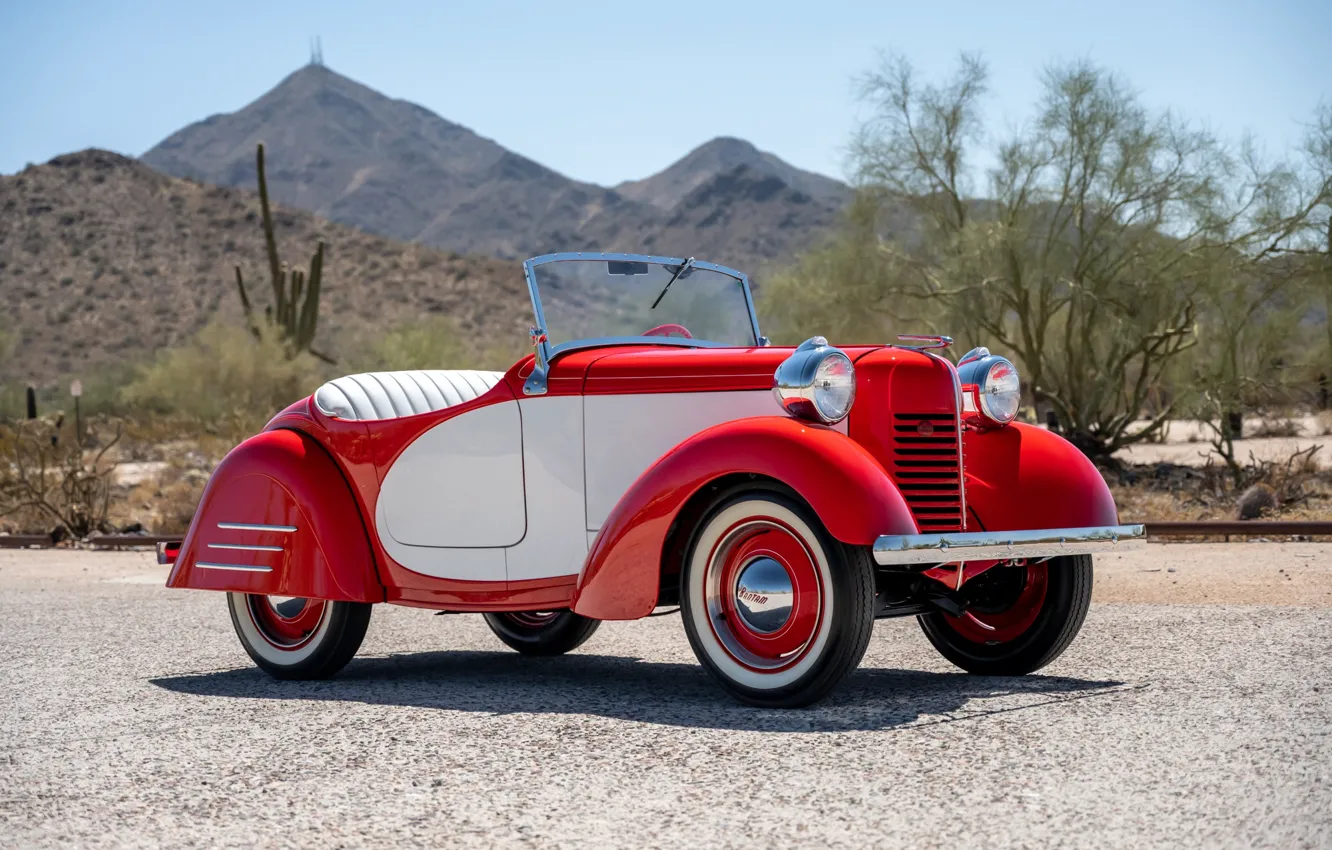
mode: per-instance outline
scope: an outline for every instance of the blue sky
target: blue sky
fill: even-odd
[[[946,74],[961,50],[982,52],[992,71],[991,126],[1000,129],[1022,122],[1037,94],[1040,70],[1053,61],[1086,58],[1121,72],[1152,106],[1171,107],[1229,137],[1251,130],[1273,155],[1293,145],[1318,102],[1332,98],[1332,0],[1051,2],[693,2],[620,3],[412,2],[240,2],[210,3],[37,0],[0,0],[0,174],[90,145],[138,155],[186,123],[243,107],[307,60],[309,38],[319,35],[329,67],[395,97],[406,98],[575,178],[608,184],[656,172],[705,140],[722,134],[743,137],[801,167],[841,177],[845,145],[858,117],[852,80],[875,63],[878,50],[899,51],[927,75]]]

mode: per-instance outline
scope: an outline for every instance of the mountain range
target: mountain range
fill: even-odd
[[[740,139],[717,137],[657,174],[609,188],[574,180],[412,103],[387,96],[320,65],[312,63],[291,74],[266,94],[236,112],[212,116],[177,131],[143,155],[142,162],[167,174],[225,186],[254,187],[256,143],[265,142],[270,192],[279,203],[372,233],[456,251],[513,259],[560,250],[619,250],[704,258],[753,271],[760,266],[787,261],[834,223],[851,189],[836,180],[798,169]]]
[[[215,318],[242,321],[233,268],[241,265],[250,283],[251,297],[267,304],[268,286],[258,193],[169,177],[133,159],[100,149],[64,155],[0,179],[0,384],[45,384],[78,376],[92,386],[147,360],[156,350],[182,343]],[[282,258],[304,265],[319,238],[328,243],[318,337],[320,349],[340,358],[381,331],[436,314],[452,317],[473,355],[496,346],[522,351],[531,319],[530,301],[521,272],[513,263],[480,255],[463,255],[395,241],[324,220],[308,212],[279,207],[273,215]]]
[[[740,139],[715,138],[656,175],[609,188],[573,180],[416,105],[385,96],[319,65],[308,65],[238,112],[208,118],[174,133],[138,160],[95,148],[62,156],[0,179],[0,383],[42,383],[133,367],[161,348],[180,343],[218,316],[240,320],[232,267],[240,263],[253,281],[263,281],[263,235],[259,224],[254,149],[263,140],[279,240],[290,259],[304,264],[317,238],[329,242],[318,345],[336,356],[384,329],[431,314],[450,315],[476,351],[511,341],[521,349],[531,311],[516,259],[557,250],[620,250],[707,259],[755,272],[786,262],[835,222],[851,191],[844,184],[794,167]]]

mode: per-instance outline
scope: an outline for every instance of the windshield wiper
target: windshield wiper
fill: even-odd
[[[672,276],[652,304],[650,309],[655,309],[674,282],[685,274],[693,265],[695,261],[692,256],[686,260]]]

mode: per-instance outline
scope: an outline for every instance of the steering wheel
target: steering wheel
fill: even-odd
[[[672,333],[676,333],[687,339],[694,339],[689,330],[681,324],[671,323],[656,326],[644,332],[642,336],[667,336]]]

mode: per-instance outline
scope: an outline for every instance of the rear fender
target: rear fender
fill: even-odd
[[[167,582],[167,587],[201,589],[360,602],[379,602],[385,599],[361,514],[348,486],[329,454],[309,435],[291,430],[270,430],[254,436],[233,449],[212,474]]]
[[[1001,428],[984,431],[967,430],[964,435],[967,504],[984,530],[997,531],[1118,525],[1118,512],[1112,496],[1099,471],[1077,448],[1063,438],[1043,429],[1017,422]]]
[[[747,474],[773,479],[787,486],[808,503],[834,538],[850,545],[870,545],[881,534],[915,534],[918,528],[903,498],[878,461],[860,445],[839,431],[783,417],[756,417],[726,422],[698,433],[667,453],[637,479],[614,508],[597,536],[579,580],[573,607],[576,613],[597,619],[634,619],[648,615],[657,603],[668,538],[685,505],[708,484],[723,478]],[[678,529],[687,538],[692,529]]]

